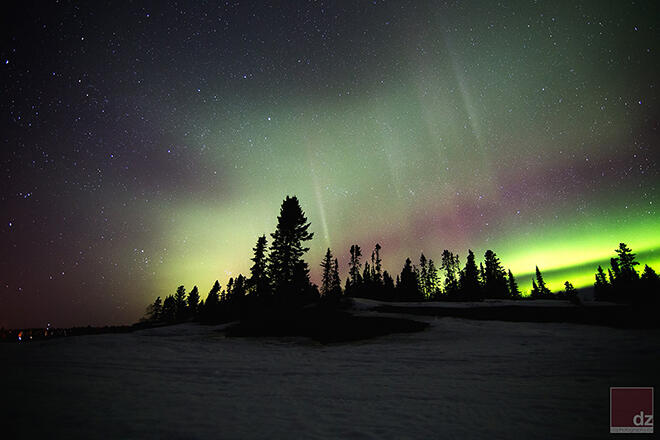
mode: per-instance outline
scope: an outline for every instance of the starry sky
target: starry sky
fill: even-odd
[[[421,252],[439,262],[443,248],[459,253],[463,265],[469,247],[480,257],[490,247],[517,276],[526,292],[536,264],[556,290],[568,279],[578,287],[591,284],[597,264],[608,261],[621,240],[632,246],[642,262],[660,268],[658,88],[658,3],[650,1],[536,2],[373,1],[255,2],[130,2],[10,1],[2,3],[0,173],[0,326],[59,326],[135,323],[155,297],[173,293],[178,285],[198,285],[204,298],[216,278],[224,286],[229,277],[247,271],[256,237],[273,232],[282,199],[288,194],[298,196],[316,235],[306,258],[318,283],[320,259],[328,246],[339,256],[341,277],[345,279],[349,245],[357,243],[368,253],[379,241],[386,270],[398,274],[407,255],[416,261]]]

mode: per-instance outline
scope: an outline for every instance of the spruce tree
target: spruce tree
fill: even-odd
[[[407,258],[406,260],[400,276],[400,280],[398,288],[399,292],[399,299],[406,301],[418,301],[423,298],[419,289],[417,274],[412,265],[410,258]]]
[[[361,286],[361,273],[360,275],[361,267],[360,258],[362,255],[359,245],[356,244],[351,246],[350,250],[349,271],[350,285],[351,295],[355,295],[354,291],[358,291]],[[348,294],[348,285],[346,294]]]
[[[516,299],[520,298],[521,297],[521,293],[519,289],[518,285],[511,271],[512,270],[508,270],[508,287],[511,298]]]
[[[199,292],[197,286],[194,286],[188,295],[187,301],[188,309],[188,313],[193,317],[197,315],[199,302],[200,298]]]
[[[395,297],[395,286],[393,278],[386,269],[383,273],[383,291],[379,298],[385,300],[393,300]]]
[[[538,284],[538,290],[540,299],[541,298],[551,298],[554,296],[553,295],[549,288],[547,288],[546,284],[540,271],[537,265],[536,268],[536,280]]]
[[[571,301],[575,301],[577,298],[577,292],[573,285],[569,281],[565,281],[564,285],[565,289],[561,296],[563,298],[561,299],[566,299]]]
[[[530,298],[535,299],[540,299],[541,297],[539,289],[534,279],[532,281],[532,288],[530,294]]]
[[[647,304],[657,306],[660,301],[660,277],[652,268],[647,265],[645,266],[640,279],[640,299]]]
[[[324,258],[320,265],[323,271],[322,274],[321,285],[320,292],[323,297],[330,295],[333,290],[333,257],[330,248],[328,248]]]
[[[270,251],[268,268],[276,297],[283,303],[299,304],[307,301],[307,295],[312,288],[309,278],[309,270],[306,263],[302,259],[303,254],[310,249],[305,247],[303,243],[313,238],[313,233],[308,231],[310,224],[307,220],[297,198],[287,196],[281,206],[276,229],[271,235],[272,239]]]
[[[146,320],[153,322],[159,321],[161,317],[162,307],[162,301],[159,295],[154,302],[147,307]]]
[[[372,260],[373,278],[374,284],[378,287],[382,287],[383,282],[382,265],[382,260],[380,256],[380,252],[381,248],[380,244],[376,243],[374,250],[372,253]]]
[[[163,304],[161,317],[161,320],[165,322],[171,322],[175,321],[176,317],[176,310],[177,312],[176,302],[173,295],[169,295],[164,298]]]
[[[506,273],[495,253],[491,250],[487,250],[485,254],[485,277],[484,284],[485,296],[491,298],[496,298],[500,299],[509,297],[509,293],[506,278]]]
[[[254,293],[257,298],[264,298],[269,296],[269,280],[267,274],[267,261],[266,252],[267,240],[265,235],[261,235],[258,239],[253,251],[254,255],[250,260],[254,263],[250,269],[251,276],[248,282],[249,290]]]
[[[600,301],[607,301],[610,297],[610,291],[611,287],[607,280],[606,276],[603,269],[600,264],[595,275],[594,292],[594,299]]]
[[[428,298],[430,295],[430,289],[428,285],[428,263],[425,255],[421,252],[420,259],[420,264],[419,269],[417,273],[419,286],[421,293],[424,298]]]
[[[335,257],[332,269],[331,280],[331,291],[334,296],[339,297],[342,295],[341,281],[340,279],[338,265],[338,261]]]
[[[619,262],[617,258],[611,258],[610,261],[611,270],[609,272],[610,283],[615,290],[622,284],[622,277],[619,265]]]
[[[459,281],[460,292],[462,297],[467,300],[472,300],[479,299],[481,296],[479,278],[479,270],[476,265],[474,253],[470,250],[468,250],[468,255],[466,259],[466,263],[465,268],[461,271]]]
[[[636,282],[640,278],[634,267],[640,263],[635,261],[636,255],[632,251],[625,243],[620,243],[619,248],[615,250],[618,256],[617,258],[618,266],[622,284],[624,284],[628,286]]]
[[[428,263],[427,276],[427,281],[428,297],[431,299],[436,299],[438,295],[439,283],[437,269],[433,260],[429,259]]]
[[[178,287],[176,292],[174,296],[175,304],[175,320],[181,320],[185,318],[187,313],[186,294],[185,287],[182,285]]]
[[[459,260],[458,256],[447,250],[444,250],[442,256],[442,263],[441,267],[445,272],[445,294],[451,298],[455,298],[458,292],[458,274],[460,269],[459,266]]]

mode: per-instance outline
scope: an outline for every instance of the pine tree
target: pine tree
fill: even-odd
[[[410,258],[407,258],[401,273],[399,285],[398,287],[400,300],[409,301],[418,301],[422,299],[422,296],[419,288],[417,275],[412,265]]]
[[[185,318],[187,313],[186,294],[185,287],[182,285],[178,287],[176,292],[174,296],[176,312],[175,310],[175,320],[181,320]]]
[[[369,297],[371,293],[373,286],[372,272],[372,268],[368,262],[365,262],[364,268],[362,276],[362,287],[361,285],[362,296]]]
[[[331,291],[334,296],[339,297],[342,295],[341,281],[340,279],[338,265],[338,261],[336,257],[334,260],[331,277]]]
[[[219,294],[221,287],[218,280],[217,279],[208,294],[205,303],[207,306],[214,303],[219,303],[220,299]]]
[[[162,303],[161,298],[162,297],[158,296],[153,304],[149,305],[147,309],[146,318],[148,321],[155,322],[161,320],[162,307]]]
[[[610,297],[610,293],[611,287],[607,280],[606,276],[603,269],[601,265],[599,265],[595,276],[594,291],[594,299],[601,301],[607,301]]]
[[[333,290],[333,257],[330,248],[328,248],[324,258],[320,265],[323,269],[322,276],[320,292],[323,297],[327,297]]]
[[[197,286],[194,286],[190,293],[188,295],[187,301],[189,314],[193,317],[197,315],[199,302],[200,298],[199,292]]]
[[[486,293],[486,297],[500,299],[510,297],[506,279],[506,273],[495,253],[491,250],[487,250],[485,254],[485,272],[484,289]]]
[[[427,278],[427,282],[428,296],[430,299],[434,299],[438,296],[439,284],[437,269],[432,259],[429,259],[428,263]]]
[[[541,295],[538,287],[534,279],[532,281],[532,288],[530,293],[530,297],[533,299],[540,299],[541,297]]]
[[[269,282],[267,274],[267,261],[266,252],[267,240],[265,235],[258,237],[257,243],[253,249],[254,255],[251,261],[254,263],[250,269],[251,276],[248,282],[249,290],[254,293],[257,298],[266,298],[269,294]]]
[[[553,298],[553,295],[551,291],[547,287],[538,266],[536,266],[536,280],[538,284],[539,297],[542,298]]]
[[[445,270],[445,292],[448,297],[455,298],[458,292],[458,285],[459,261],[458,255],[454,255],[451,251],[444,250],[442,256],[442,262],[441,269]]]
[[[610,283],[613,287],[613,288],[617,288],[622,282],[622,277],[619,265],[619,262],[617,258],[611,258],[610,261],[611,270],[609,271]]]
[[[380,299],[387,300],[393,300],[395,297],[395,286],[393,278],[386,269],[383,273],[383,291],[381,295]]]
[[[430,290],[428,284],[428,263],[425,256],[422,252],[419,259],[420,263],[419,268],[417,272],[419,288],[423,297],[426,299],[430,296]]]
[[[636,255],[632,251],[625,243],[620,243],[619,248],[614,251],[618,254],[617,260],[622,284],[630,285],[636,282],[640,278],[634,267],[640,263],[635,261]]]
[[[245,296],[246,292],[246,279],[241,273],[234,280],[230,279],[230,283],[228,283],[227,289],[228,301],[235,303],[240,303]]]
[[[508,270],[508,287],[511,298],[516,299],[520,298],[521,297],[521,293],[519,289],[518,285],[511,271],[512,270]]]
[[[382,261],[380,256],[380,252],[381,248],[380,244],[376,243],[374,250],[372,253],[372,262],[373,276],[372,276],[374,283],[377,287],[381,287],[383,283],[382,280],[383,275],[382,272]]]
[[[479,280],[479,271],[476,265],[474,253],[470,250],[468,250],[468,256],[467,256],[465,268],[461,271],[459,281],[459,286],[462,297],[467,300],[474,300],[481,297],[481,288]]]
[[[278,222],[275,232],[271,234],[272,240],[270,251],[268,268],[275,294],[283,304],[288,302],[295,304],[307,301],[307,295],[312,288],[309,278],[309,270],[306,263],[302,259],[303,254],[310,249],[305,247],[303,243],[312,239],[314,234],[308,231],[309,225],[297,198],[287,196],[281,206]]]
[[[177,312],[176,302],[174,296],[169,295],[164,298],[162,309],[161,320],[167,322],[171,322],[175,321],[176,317],[176,310]]]
[[[561,299],[566,299],[571,301],[575,301],[577,298],[577,292],[573,285],[569,281],[565,281],[564,286],[565,284],[565,289],[561,296],[563,298]]]
[[[640,279],[640,298],[644,303],[657,306],[660,301],[660,277],[652,268],[646,265]]]
[[[351,295],[355,295],[354,291],[358,291],[361,286],[361,281],[362,281],[360,272],[361,268],[360,258],[362,255],[359,245],[356,244],[351,246],[350,251],[349,269],[350,285]],[[348,285],[347,287],[347,294],[348,292]]]

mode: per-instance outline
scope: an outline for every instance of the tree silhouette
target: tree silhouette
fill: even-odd
[[[640,264],[635,260],[636,256],[632,251],[625,243],[620,243],[619,248],[615,250],[618,256],[616,259],[618,264],[617,264],[619,271],[618,275],[622,284],[630,285],[636,282],[639,278],[639,276],[635,269],[635,266]]]
[[[660,301],[660,277],[652,268],[645,264],[645,266],[641,276],[640,281],[641,299],[646,303],[654,304],[657,306]]]
[[[509,297],[509,294],[506,277],[506,273],[495,253],[491,250],[487,250],[485,254],[485,275],[484,284],[485,296],[491,298],[505,298]]]
[[[161,315],[161,319],[166,322],[171,322],[175,321],[176,317],[177,308],[175,298],[171,295],[167,295],[163,301],[162,311]]]
[[[186,294],[185,286],[181,285],[177,289],[176,293],[174,294],[175,306],[175,320],[181,320],[185,318],[187,313]]]
[[[459,265],[459,257],[448,250],[444,250],[442,256],[442,262],[441,269],[445,270],[445,294],[450,298],[456,298],[458,291],[458,274],[460,270]]]
[[[235,280],[230,280],[232,283],[228,285],[227,299],[228,301],[236,304],[242,301],[246,294],[246,281],[245,277],[240,273]]]
[[[530,298],[534,299],[538,299],[541,298],[541,295],[538,287],[535,280],[533,278],[532,283],[532,288],[530,294]]]
[[[636,260],[636,256],[628,246],[623,241],[615,251],[617,256],[610,259],[610,267],[608,271],[609,284],[600,265],[595,275],[594,294],[596,300],[605,300],[641,304],[649,304],[658,301],[655,292],[659,286],[653,281],[656,277],[655,271],[646,265],[641,278],[634,267],[640,264]]]
[[[271,234],[272,240],[270,251],[268,268],[275,294],[282,304],[288,303],[292,304],[305,302],[307,295],[312,288],[309,279],[309,270],[306,263],[302,260],[302,255],[310,249],[304,247],[303,243],[312,239],[314,234],[308,231],[310,224],[307,220],[297,198],[288,196],[282,203],[275,232]]]
[[[386,269],[383,273],[383,289],[381,299],[390,301],[395,298],[395,285],[394,280]]]
[[[428,282],[428,263],[425,255],[421,252],[420,259],[420,264],[417,273],[419,288],[423,297],[427,299],[430,294],[429,289],[427,284]]]
[[[576,301],[577,299],[577,292],[573,285],[569,281],[565,281],[564,286],[565,286],[565,290],[559,296],[560,299],[566,299],[572,301]]]
[[[205,301],[203,307],[201,307],[200,314],[202,322],[208,322],[208,323],[216,321],[219,319],[220,295],[221,287],[217,279],[209,292]]]
[[[406,301],[419,301],[423,299],[422,295],[419,288],[417,274],[412,265],[410,258],[407,258],[406,260],[400,276],[400,281],[398,287],[400,299]]]
[[[459,281],[459,286],[462,297],[467,300],[475,300],[481,298],[481,286],[479,280],[479,270],[476,265],[474,253],[470,250],[468,250],[468,256],[467,256],[465,268],[461,271]]]
[[[512,270],[508,270],[508,287],[510,295],[513,299],[517,299],[521,297],[521,293],[519,289],[518,285],[511,271]]]
[[[320,292],[322,296],[326,297],[333,292],[333,284],[334,280],[333,273],[333,257],[330,249],[328,247],[324,258],[320,265],[323,269],[322,276]]]
[[[380,244],[376,243],[374,250],[372,252],[372,263],[373,275],[372,277],[375,285],[382,288],[382,276],[383,278],[382,269],[382,261],[380,256],[380,252],[381,248]]]
[[[193,317],[197,315],[198,311],[198,307],[200,298],[199,292],[197,286],[194,286],[190,293],[189,292],[187,301],[188,305],[188,309],[189,313]]]
[[[349,294],[350,289],[350,295],[354,296],[359,289],[362,283],[362,278],[360,273],[361,267],[360,258],[362,255],[359,245],[356,244],[351,246],[350,250],[349,271],[349,278],[350,282],[347,282],[346,293]]]
[[[436,299],[438,295],[439,283],[437,269],[433,260],[434,259],[429,259],[428,263],[427,276],[426,283],[427,295],[429,299]]]
[[[599,265],[595,276],[594,291],[594,299],[602,301],[609,300],[611,297],[611,286],[607,279],[605,274],[601,265]]]
[[[532,285],[536,287],[536,295],[533,288],[532,295],[533,298],[544,299],[550,299],[554,297],[552,293],[549,288],[547,288],[546,284],[540,271],[537,265],[536,267],[536,281],[538,284],[535,283]]]
[[[265,235],[263,235],[258,238],[256,245],[253,249],[254,255],[251,261],[254,263],[250,269],[251,276],[248,282],[249,289],[254,293],[257,298],[263,298],[269,296],[269,280],[267,274],[267,263],[266,252],[267,240]]]
[[[337,258],[335,258],[333,264],[331,278],[331,291],[334,296],[339,297],[342,295],[341,280],[339,275],[338,262]]]
[[[373,287],[373,276],[372,278],[373,273],[372,268],[368,262],[365,262],[360,289],[361,294],[358,296],[362,296],[370,298],[372,293]]]
[[[155,322],[161,320],[162,306],[162,301],[159,295],[154,302],[147,307],[146,317],[148,321]]]
[[[610,283],[615,289],[618,288],[621,283],[622,279],[621,272],[619,266],[619,262],[617,258],[611,258],[610,261],[611,270],[608,270],[609,277],[610,279]]]

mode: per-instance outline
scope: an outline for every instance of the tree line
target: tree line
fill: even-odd
[[[166,296],[163,301],[159,296],[148,308],[145,320],[153,322],[177,322],[193,319],[207,323],[221,322],[241,318],[249,314],[274,309],[294,309],[315,302],[327,305],[337,305],[346,297],[357,297],[388,301],[478,301],[486,299],[521,299],[522,295],[512,272],[504,267],[495,252],[487,250],[478,266],[474,254],[470,249],[462,267],[459,256],[448,250],[443,250],[439,267],[422,253],[416,265],[407,257],[400,273],[393,277],[382,265],[380,244],[375,245],[369,257],[364,259],[361,247],[355,244],[350,247],[347,278],[342,289],[338,260],[329,247],[320,264],[322,271],[321,282],[319,287],[310,281],[308,264],[303,260],[303,255],[310,249],[304,245],[314,237],[308,230],[310,226],[297,198],[287,196],[281,206],[276,229],[270,236],[270,245],[265,235],[258,237],[253,251],[252,264],[248,278],[242,275],[230,279],[223,290],[217,279],[206,297],[202,299],[196,286],[187,294],[184,286],[179,286],[174,294]],[[635,269],[635,254],[622,242],[606,277],[600,265],[596,274],[595,295],[597,300],[614,301],[650,301],[660,288],[659,276],[647,265],[640,278]],[[569,281],[565,282],[563,291],[555,293],[548,288],[537,265],[531,288],[530,299],[563,299],[579,303],[577,291]]]

